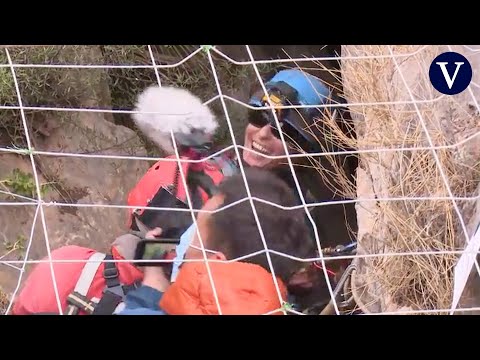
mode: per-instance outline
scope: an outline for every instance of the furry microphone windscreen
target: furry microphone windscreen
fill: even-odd
[[[218,123],[215,116],[211,111],[209,107],[203,104],[199,98],[187,90],[179,88],[164,86],[153,86],[146,89],[139,95],[135,109],[136,113],[132,115],[133,120],[142,133],[153,142],[169,156],[175,153],[171,138],[171,130],[174,134],[183,134],[188,135],[194,130],[200,130],[207,134],[213,135],[218,127]]]

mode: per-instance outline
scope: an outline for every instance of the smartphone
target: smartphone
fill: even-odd
[[[172,262],[151,262],[148,260],[155,260],[166,259],[168,255],[175,251],[176,246],[180,243],[180,239],[170,238],[162,238],[158,239],[142,239],[137,245],[135,253],[134,260],[142,260],[134,262],[138,266],[157,266],[172,267]]]

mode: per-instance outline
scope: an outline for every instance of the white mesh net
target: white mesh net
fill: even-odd
[[[250,47],[244,46],[246,61],[236,61],[217,46],[165,46],[162,52],[158,46],[136,47],[6,47],[0,65],[0,90],[5,100],[0,105],[4,124],[0,138],[0,212],[3,240],[1,283],[4,310],[7,315],[26,275],[27,267],[43,262],[49,262],[59,312],[63,313],[51,256],[52,250],[68,243],[105,251],[116,236],[125,233],[126,195],[154,161],[181,161],[175,144],[176,159],[165,159],[131,128],[132,103],[120,101],[120,93],[129,92],[131,99],[148,85],[171,85],[204,90],[205,104],[215,107],[225,120],[218,139],[223,148],[208,158],[232,150],[239,159],[244,147],[238,131],[246,125],[237,119],[249,108],[245,95],[247,80],[258,83],[265,92],[264,72],[271,69],[312,64],[342,86],[346,104],[355,123],[356,138],[348,136],[331,122],[329,136],[334,136],[339,150],[327,150],[309,156],[356,155],[360,160],[355,184],[344,176],[339,168],[328,169],[337,182],[335,191],[344,195],[342,200],[311,202],[303,196],[293,161],[307,154],[292,154],[285,157],[302,202],[294,209],[303,209],[314,232],[319,258],[301,259],[269,249],[255,206],[259,201],[282,207],[252,196],[246,182],[247,197],[261,235],[263,249],[256,253],[266,254],[279,300],[283,302],[271,260],[271,253],[306,262],[318,261],[331,299],[338,295],[328,273],[328,262],[332,257],[324,253],[321,236],[309,209],[341,204],[355,206],[359,229],[351,237],[358,240],[359,250],[356,255],[335,256],[336,260],[355,259],[356,269],[349,283],[357,307],[366,314],[410,314],[476,312],[476,273],[480,274],[476,256],[480,243],[474,235],[478,226],[478,159],[479,81],[475,73],[468,89],[456,96],[439,95],[428,81],[428,69],[434,57],[443,51],[456,51],[465,55],[475,69],[479,48],[470,46],[343,46],[341,56],[256,59]],[[195,223],[197,211],[187,193],[188,210],[171,207],[170,211],[189,211]],[[218,311],[223,313],[215,289],[215,280],[209,272]],[[325,69],[325,62],[340,62],[340,70]],[[339,301],[332,301],[332,313],[342,313]],[[283,313],[302,314],[288,306],[282,306]],[[113,49],[119,55],[120,63],[112,63]],[[283,148],[287,151],[286,137],[280,132]],[[349,239],[338,239],[338,245],[346,245]],[[137,82],[139,88],[129,89],[127,85]],[[41,89],[50,93],[50,98],[38,93]],[[153,77],[142,78],[147,71],[154,73]],[[240,172],[245,182],[244,168],[240,162]],[[185,174],[181,171],[181,182],[186,185]],[[317,163],[318,172],[327,171]],[[203,248],[204,262],[208,256]]]

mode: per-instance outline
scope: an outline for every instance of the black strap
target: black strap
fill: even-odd
[[[102,297],[96,306],[94,311],[93,311],[92,315],[112,315],[117,307],[122,301],[125,295],[124,288],[120,282],[118,269],[115,262],[105,262],[103,276],[105,280],[106,286]],[[111,254],[106,254],[105,260],[109,261],[114,259]]]
[[[122,302],[123,298],[122,296],[115,294],[109,291],[105,291],[99,303],[95,307],[95,309],[91,315],[112,315],[119,304]]]
[[[103,276],[105,280],[108,289],[109,288],[113,288],[119,286],[121,286],[119,279],[119,273],[115,262],[106,262],[104,266]],[[109,261],[114,260],[113,256],[111,254],[107,254],[105,258],[105,260]]]
[[[112,292],[107,288],[98,304],[95,306],[95,310],[93,311],[92,315],[112,315],[119,304],[123,301],[126,294],[130,291],[136,288],[141,285],[141,282],[137,282],[130,285],[122,286],[122,288],[124,293],[123,297],[117,294]]]
[[[115,262],[106,262],[104,266],[103,275],[106,285],[101,298],[97,305],[85,297],[75,292],[69,295],[67,299],[68,306],[66,315],[76,315],[80,309],[83,310],[92,315],[112,315],[117,307],[123,300],[126,294],[130,291],[135,289],[141,285],[141,280],[129,285],[121,285],[119,278],[119,272]],[[115,260],[111,254],[107,254],[104,260]]]

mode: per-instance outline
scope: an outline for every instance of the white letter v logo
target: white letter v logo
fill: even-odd
[[[456,66],[457,65],[453,78],[450,78],[450,76],[446,68],[446,64],[449,64],[446,62],[436,62],[436,64],[440,66],[446,82],[450,90],[452,87],[459,70],[460,66],[464,64],[464,62],[455,62]]]

